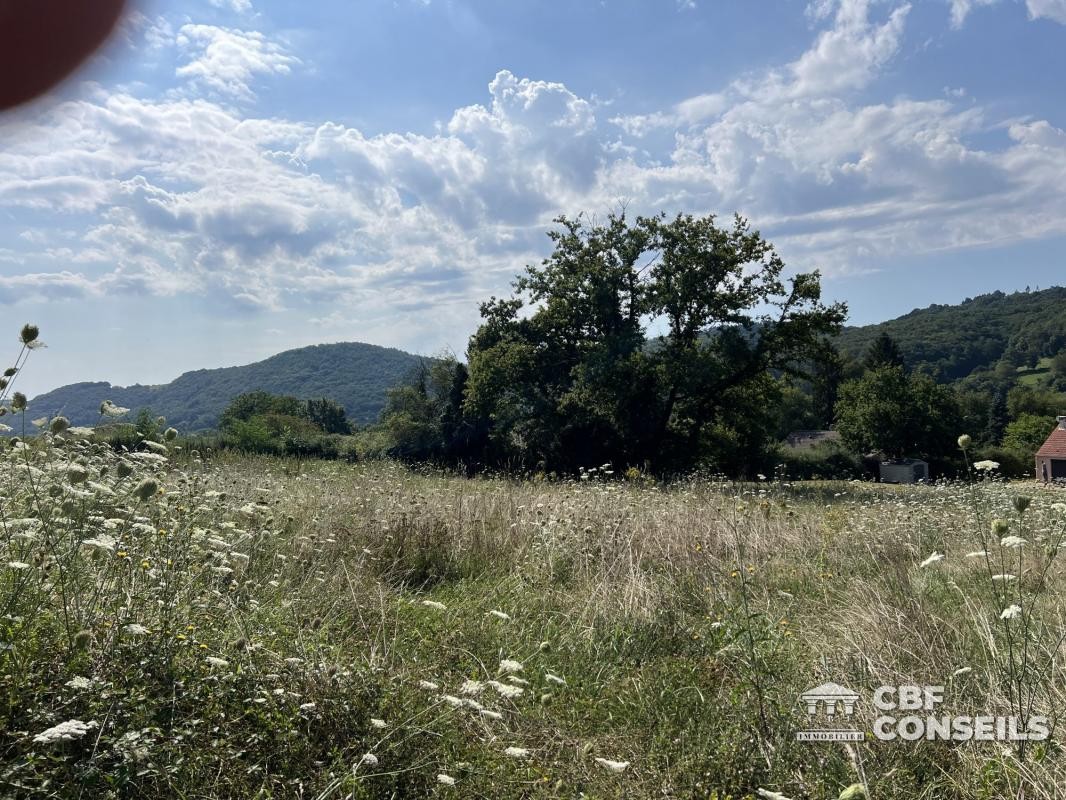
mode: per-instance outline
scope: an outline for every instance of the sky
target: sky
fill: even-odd
[[[163,383],[188,370],[248,363],[289,348],[322,342],[363,341],[431,355],[447,348],[462,356],[482,300],[507,293],[515,273],[549,253],[547,233],[558,214],[601,218],[624,205],[629,213],[742,214],[775,245],[792,271],[821,270],[825,299],[847,301],[852,324],[867,324],[997,289],[1011,291],[1065,283],[1066,189],[1066,0],[501,0],[185,0],[136,3],[107,49],[48,97],[0,117],[0,328],[9,328],[11,357],[22,322],[37,322],[49,347],[35,352],[19,384],[30,395],[76,381]]]

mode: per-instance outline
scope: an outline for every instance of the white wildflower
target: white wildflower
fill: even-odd
[[[767,800],[790,800],[792,799],[783,794],[758,787],[757,792],[758,796]]]
[[[387,727],[387,724],[385,720],[377,718],[370,718],[370,725],[376,729],[383,729]]]
[[[464,701],[460,698],[452,695],[443,695],[441,698],[442,701],[448,705],[454,708],[462,707]]]
[[[456,783],[456,779],[444,773],[437,774],[437,779],[438,783],[448,786],[454,786]]]
[[[25,562],[17,561],[11,561],[7,563],[8,568],[15,570],[25,570],[29,569],[31,565]]]
[[[987,551],[983,550],[971,552],[966,554],[965,558],[982,558],[987,556]]]
[[[429,600],[424,600],[420,602],[423,606],[431,608],[442,611],[446,609],[446,605],[437,601]]]
[[[155,442],[151,440],[143,440],[144,446],[153,453],[161,455],[165,455],[169,452],[167,447],[160,443]]]
[[[81,544],[87,547],[94,548],[111,552],[115,550],[117,543],[117,539],[105,534],[100,535],[82,541]]]
[[[503,718],[502,714],[498,712],[483,708],[479,712],[481,716],[493,720],[499,720]]]
[[[549,672],[545,672],[545,679],[549,682],[554,683],[560,685],[566,685],[566,680],[563,678]]]
[[[520,687],[502,683],[495,681],[489,681],[488,684],[502,696],[508,699],[513,699],[519,697],[524,693],[524,689]]]
[[[499,672],[511,674],[522,672],[524,669],[523,665],[517,661],[508,659],[500,660],[499,668]]]
[[[498,610],[490,610],[487,614],[495,617],[502,620],[506,621],[511,619],[510,615]]]
[[[131,409],[118,406],[109,400],[105,400],[100,407],[100,411],[101,415],[109,417],[120,417],[128,413]]]
[[[81,738],[98,725],[94,720],[86,723],[76,719],[72,719],[48,729],[34,736],[34,742],[41,744],[50,744],[61,741],[70,741]]]
[[[425,680],[421,680],[419,683],[420,688],[427,690],[434,691],[438,690],[440,688],[439,685],[433,682]]]
[[[992,471],[997,469],[1000,467],[1000,463],[992,460],[984,460],[973,463],[974,468],[981,471]]]
[[[1004,609],[1000,616],[1000,619],[1007,620],[1018,617],[1023,612],[1020,606],[1016,604],[1013,604]]]
[[[459,690],[460,694],[475,696],[481,693],[484,686],[481,682],[474,680],[466,680],[461,686]]]
[[[207,656],[205,659],[207,663],[213,666],[222,668],[230,666],[227,660],[217,657],[213,656]]]
[[[936,552],[932,554],[920,563],[920,568],[923,568],[940,561],[944,559],[944,555]]]
[[[612,772],[620,773],[629,767],[629,761],[617,761],[598,757],[594,760],[602,766]]]
[[[151,632],[148,628],[141,624],[137,623],[133,623],[124,626],[123,630],[126,634],[136,636],[147,635]]]
[[[1012,535],[1001,538],[1000,542],[1001,546],[1009,548],[1017,548],[1022,546],[1027,543],[1024,538]]]
[[[370,753],[365,753],[360,759],[359,764],[362,765],[364,764],[373,767],[378,765],[379,760],[374,754]]]
[[[313,702],[308,702],[300,705],[298,710],[301,712],[309,712],[315,710],[317,704]]]
[[[1000,581],[1007,582],[1011,581],[1016,580],[1016,576],[1012,574],[997,574],[992,576],[992,581]]]
[[[90,688],[92,684],[92,679],[82,676],[76,676],[65,683],[66,687],[78,690],[82,690]]]
[[[515,685],[522,686],[529,686],[530,682],[522,678],[512,675],[507,677],[507,680],[511,683]]]
[[[518,759],[523,759],[528,757],[530,752],[528,749],[514,746],[510,746],[504,750],[504,754],[510,757]]]

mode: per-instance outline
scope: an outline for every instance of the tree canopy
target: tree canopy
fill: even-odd
[[[929,375],[907,374],[901,366],[881,366],[841,386],[837,408],[836,427],[846,445],[859,453],[880,452],[892,458],[919,456],[928,459],[942,458],[952,453],[962,424],[958,402],[951,388],[938,384]]]

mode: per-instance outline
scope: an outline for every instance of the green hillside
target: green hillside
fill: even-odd
[[[360,343],[341,343],[309,346],[284,352],[250,365],[187,372],[168,384],[151,386],[137,385],[122,387],[103,382],[89,382],[66,385],[31,400],[33,413],[39,415],[65,414],[75,425],[92,425],[100,422],[99,405],[105,398],[132,410],[131,418],[140,408],[151,408],[153,412],[167,417],[169,423],[184,431],[195,431],[213,428],[223,408],[236,395],[257,389],[304,398],[328,397],[342,404],[353,423],[366,424],[376,420],[384,403],[387,390],[409,378],[422,358],[399,350]]]
[[[998,369],[1002,377],[1021,370],[1020,378],[1046,368],[1048,359],[1066,348],[1066,288],[1055,287],[1046,290],[1006,294],[999,291],[967,299],[959,305],[933,305],[876,325],[846,328],[839,336],[838,346],[843,353],[861,360],[876,336],[885,331],[898,344],[909,367],[932,375],[942,381],[954,381]]]

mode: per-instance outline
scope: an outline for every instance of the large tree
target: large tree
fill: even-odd
[[[839,330],[847,313],[843,304],[822,305],[817,272],[784,277],[785,265],[772,246],[738,216],[729,226],[718,227],[714,216],[638,217],[633,223],[619,213],[598,224],[562,217],[551,233],[555,251],[541,265],[528,267],[510,299],[492,299],[482,306],[483,324],[469,342],[470,371],[465,408],[490,424],[492,441],[509,458],[530,467],[565,469],[608,462],[667,468],[685,467],[732,437],[751,452],[754,441],[766,439],[775,421],[769,408],[776,400],[777,382],[766,380],[769,372],[807,377],[802,367],[823,354],[827,336]]]

